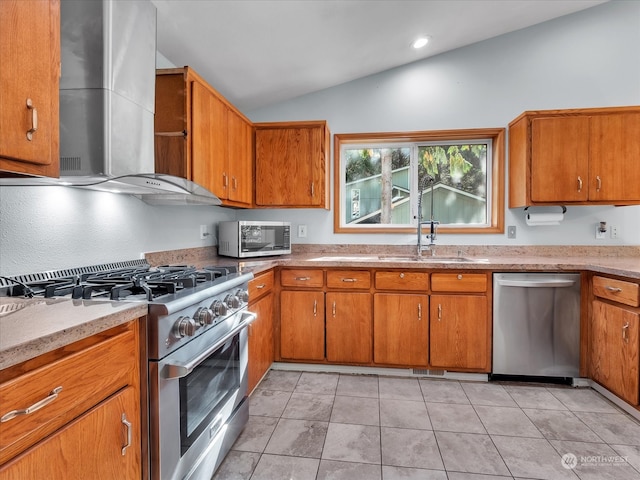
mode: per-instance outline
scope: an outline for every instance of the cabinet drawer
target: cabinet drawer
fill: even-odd
[[[375,288],[383,290],[408,291],[424,291],[428,290],[429,284],[429,277],[428,273],[418,272],[388,271],[377,271],[375,274]]]
[[[285,269],[281,271],[280,278],[280,282],[282,286],[309,287],[322,287],[324,282],[324,274],[323,270],[301,269]]]
[[[21,415],[2,421],[0,429],[0,464],[53,432],[125,386],[135,381],[138,362],[137,332],[132,326],[130,330],[6,382],[0,385],[0,417],[6,418],[9,412],[26,409],[48,399],[45,405],[29,414]]]
[[[249,297],[249,303],[252,303],[259,298],[273,289],[274,283],[274,275],[273,270],[269,270],[258,275],[253,279],[249,283],[248,289]]]
[[[624,281],[598,276],[593,276],[593,293],[595,296],[615,301],[629,306],[638,307],[640,304],[640,285],[630,282]]]
[[[367,289],[371,286],[370,271],[346,270],[331,270],[327,272],[327,285],[329,288],[344,289]]]
[[[486,292],[487,288],[487,276],[483,274],[451,273],[434,273],[431,277],[431,287],[432,291],[443,292]]]

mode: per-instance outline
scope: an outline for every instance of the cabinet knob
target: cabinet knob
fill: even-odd
[[[458,280],[462,280],[463,276],[462,274],[458,274],[457,277]]]
[[[400,278],[404,278],[405,277],[404,273],[400,273],[399,276]]]
[[[33,104],[31,98],[27,98],[26,103],[27,108],[31,111],[31,127],[26,133],[26,137],[30,142],[33,138],[33,134],[37,131],[38,127],[38,119],[37,110]]]

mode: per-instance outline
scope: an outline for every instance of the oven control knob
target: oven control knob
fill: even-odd
[[[212,303],[211,307],[211,311],[213,312],[214,317],[218,317],[223,316],[227,314],[227,307],[223,302],[219,300],[216,300]]]
[[[240,300],[237,296],[233,295],[227,295],[224,301],[227,306],[234,309],[240,307]]]
[[[212,310],[208,308],[203,307],[198,309],[195,313],[193,318],[196,323],[203,326],[212,324],[214,319],[214,315]]]
[[[235,294],[238,299],[239,299],[241,303],[247,303],[249,299],[249,295],[247,291],[246,290],[238,289]]]
[[[199,327],[193,319],[186,317],[180,317],[174,325],[174,335],[179,338],[187,336],[191,336],[195,335],[196,331]]]

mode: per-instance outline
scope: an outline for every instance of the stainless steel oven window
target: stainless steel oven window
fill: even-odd
[[[240,352],[240,334],[233,337],[199,365],[188,375],[179,380],[181,454],[185,453],[193,443],[218,415],[221,409],[240,387],[241,383]]]

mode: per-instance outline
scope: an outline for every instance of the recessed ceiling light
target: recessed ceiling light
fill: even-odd
[[[429,37],[428,36],[424,36],[415,40],[412,45],[414,49],[419,49],[427,45],[429,41]]]

